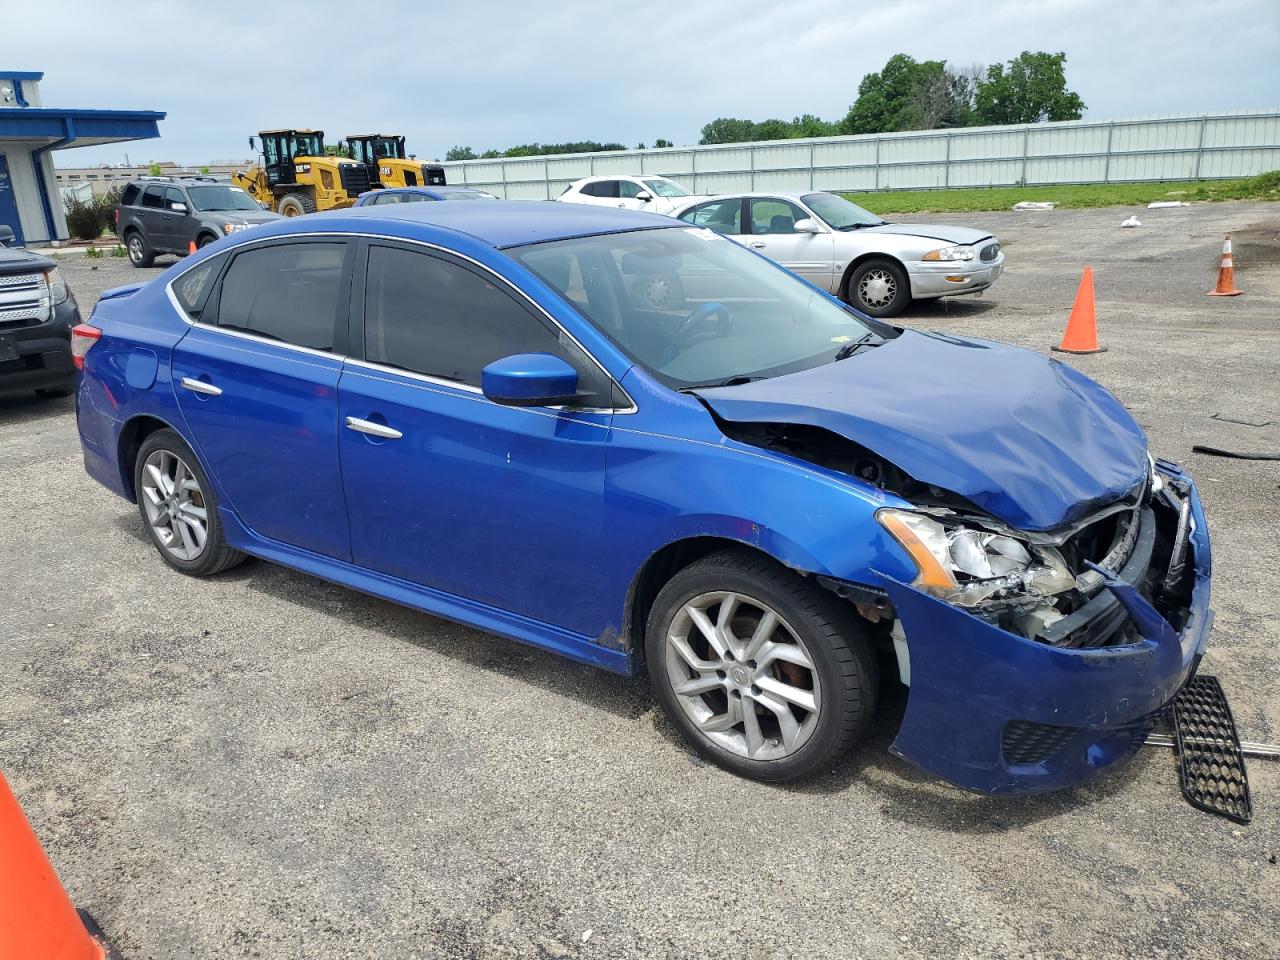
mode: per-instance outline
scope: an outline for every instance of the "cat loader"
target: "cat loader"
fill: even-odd
[[[240,187],[266,208],[288,217],[352,206],[359,195],[371,188],[368,170],[364,164],[345,157],[329,155],[326,151],[323,130],[264,130],[257,135],[261,142],[260,162],[243,171],[237,170],[231,173],[232,183]],[[254,137],[249,137],[251,149],[259,149]]]
[[[445,171],[441,165],[419,161],[406,155],[404,137],[392,134],[349,135],[344,142],[349,156],[366,166],[371,183],[375,186],[392,187],[446,185]]]

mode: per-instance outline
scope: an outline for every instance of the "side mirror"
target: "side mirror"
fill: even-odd
[[[793,228],[794,232],[798,233],[817,234],[822,232],[821,229],[813,219],[809,218],[803,218],[793,223]]]
[[[482,393],[495,403],[513,406],[552,406],[571,402],[577,390],[578,372],[564,360],[550,354],[513,354],[491,363],[482,369]]]
[[[170,211],[175,213],[182,214],[188,213],[188,207],[185,203],[179,202],[172,202],[170,205]]]
[[[636,199],[644,202],[648,202],[653,198],[650,192],[642,190],[636,195]]]
[[[13,229],[7,225],[0,224],[0,247],[9,246],[13,243],[15,236]]]
[[[256,151],[257,149],[256,138],[251,135],[248,139],[248,143],[251,149]]]

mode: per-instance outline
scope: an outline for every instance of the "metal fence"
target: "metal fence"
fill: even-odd
[[[657,174],[677,180],[697,194],[761,190],[863,191],[1050,184],[1209,179],[1248,176],[1280,168],[1280,111],[1241,111],[1211,115],[1182,115],[1107,121],[1077,121],[704,146],[450,162],[445,164],[449,183],[472,185],[510,199],[552,199],[580,177],[613,174]]]

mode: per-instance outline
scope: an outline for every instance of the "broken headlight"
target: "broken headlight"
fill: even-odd
[[[918,570],[913,585],[942,599],[964,606],[971,606],[993,598],[1048,597],[1072,588],[1076,582],[1060,553],[1052,547],[1032,544],[1012,536],[953,522],[943,522],[921,513],[906,510],[882,509],[875,514],[877,519],[911,557]]]

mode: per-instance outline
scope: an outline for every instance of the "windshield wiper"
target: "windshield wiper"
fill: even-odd
[[[680,388],[679,392],[692,392],[697,390],[736,386],[753,382],[763,378],[743,375],[736,375],[723,380],[693,385],[688,387]]]
[[[877,226],[886,225],[888,221],[880,221],[875,223],[856,223],[837,228],[844,232],[845,232]]]
[[[870,345],[870,341],[878,335],[873,332],[869,332],[857,340],[848,342],[842,345],[838,350],[832,362],[836,362],[846,359],[854,355],[860,348]]]

